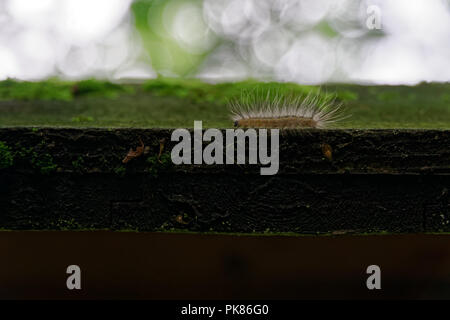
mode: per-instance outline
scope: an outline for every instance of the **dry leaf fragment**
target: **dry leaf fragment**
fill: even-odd
[[[141,138],[139,138],[139,140],[141,144],[141,146],[138,146],[135,151],[131,148],[126,156],[123,160],[122,162],[125,163],[129,162],[131,160],[140,156],[144,153],[145,149],[144,143],[143,142]]]

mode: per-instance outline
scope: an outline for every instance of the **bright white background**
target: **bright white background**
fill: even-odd
[[[186,5],[179,6],[179,12],[164,23],[179,45],[196,54],[213,50],[199,67],[195,76],[213,80],[268,76],[280,81],[294,81],[300,83],[319,83],[328,81],[366,82],[396,84],[412,84],[422,81],[450,81],[450,2],[445,0],[376,0],[370,1],[344,0],[205,0],[202,4],[186,1]],[[155,77],[157,73],[143,47],[139,33],[135,30],[130,9],[131,0],[0,0],[0,79],[12,78],[32,80],[56,76],[67,78],[84,78],[93,76],[111,79]],[[381,8],[383,37],[374,39],[362,37],[365,14],[364,9],[371,3]],[[311,27],[324,19],[334,29],[339,31],[339,36],[327,37]],[[359,28],[348,22],[353,19],[360,20]],[[226,41],[214,47],[219,38]]]

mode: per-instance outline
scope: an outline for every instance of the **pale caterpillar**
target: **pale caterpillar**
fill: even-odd
[[[321,97],[319,93],[315,94],[310,93],[304,96],[282,95],[278,93],[273,97],[271,97],[269,91],[264,99],[258,94],[248,95],[244,95],[239,99],[229,101],[229,107],[232,114],[232,118],[235,127],[250,128],[290,128],[294,129],[303,128],[326,128],[338,121],[342,120],[348,117],[343,114],[342,103],[336,103],[336,98],[325,95]]]

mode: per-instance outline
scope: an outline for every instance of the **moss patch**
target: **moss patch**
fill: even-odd
[[[0,100],[10,101],[12,100],[27,101],[38,100],[49,101],[53,100],[60,101],[72,101],[75,97],[88,96],[100,96],[104,98],[115,98],[124,93],[130,94],[134,93],[134,88],[130,86],[121,85],[99,80],[91,79],[74,82],[61,81],[53,79],[37,82],[25,82],[8,79],[4,81],[0,81]]]
[[[12,152],[10,148],[4,142],[0,141],[0,169],[4,169],[12,166],[13,165],[14,157]]]
[[[84,159],[80,156],[78,156],[78,158],[76,160],[72,161],[73,169],[74,167],[75,171],[82,172],[84,167]]]
[[[72,85],[72,92],[74,96],[98,96],[108,98],[116,98],[123,93],[130,94],[134,94],[134,88],[131,86],[121,85],[108,82],[100,81],[92,79],[80,81]]]
[[[122,177],[126,174],[126,168],[123,166],[119,166],[115,168],[114,171],[115,174]]]
[[[173,165],[172,161],[171,160],[170,154],[164,152],[158,160],[158,156],[151,156],[147,158],[147,162],[149,166],[147,170],[148,173],[152,176],[156,178],[160,173],[162,171],[166,171],[170,169]]]
[[[37,153],[33,153],[31,160],[32,165],[37,169],[43,174],[49,174],[49,173],[54,171],[57,169],[57,165],[53,163],[53,157],[49,154],[44,154],[38,155]]]
[[[212,84],[207,83],[194,79],[188,81],[181,79],[169,79],[161,78],[147,81],[143,86],[144,90],[152,93],[157,96],[174,97],[197,104],[213,104],[226,105],[230,99],[238,99],[247,92],[259,92],[273,96],[277,94],[306,94],[311,91],[319,92],[319,88],[308,86],[303,86],[291,83],[261,82],[250,80],[240,82]]]
[[[50,80],[39,82],[21,82],[13,80],[0,81],[0,100],[56,100],[69,101],[72,99],[71,88],[71,84],[54,80]]]
[[[57,165],[53,162],[53,158],[50,154],[46,152],[45,147],[45,142],[42,142],[36,146],[27,148],[19,145],[15,146],[14,158],[16,162],[20,165],[28,166],[38,171],[42,174],[49,174],[57,169]]]

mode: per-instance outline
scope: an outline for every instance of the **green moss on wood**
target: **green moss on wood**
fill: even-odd
[[[150,156],[147,159],[147,163],[149,166],[147,170],[148,173],[155,178],[158,177],[161,172],[168,171],[173,165],[170,154],[168,153],[163,153],[158,159],[158,155]]]
[[[8,168],[12,166],[14,161],[14,157],[12,152],[8,145],[5,142],[1,141],[0,142],[0,169],[3,169]]]
[[[126,174],[126,168],[123,166],[119,166],[115,168],[114,169],[114,173],[119,176],[122,177]]]
[[[72,117],[71,120],[72,122],[77,123],[89,123],[94,121],[94,118],[90,116],[81,115],[81,116]]]
[[[56,170],[57,169],[57,165],[53,163],[53,157],[49,154],[47,153],[43,154],[39,154],[35,152],[32,153],[31,164],[32,164],[34,168],[38,169],[42,174],[48,174]]]
[[[57,165],[53,162],[53,158],[51,154],[47,153],[45,147],[45,143],[43,140],[41,143],[35,146],[31,147],[24,147],[19,144],[16,144],[14,153],[14,158],[16,163],[28,166],[38,171],[42,174],[49,174],[57,169]]]
[[[277,94],[306,94],[311,91],[319,92],[318,87],[304,86],[292,83],[260,82],[254,80],[250,80],[238,82],[231,82],[215,84],[210,84],[194,79],[181,79],[159,78],[147,81],[143,86],[143,89],[157,96],[174,97],[196,104],[215,104],[225,106],[230,99],[237,99],[247,92],[259,92],[263,94],[269,93],[273,97]]]
[[[0,81],[0,100],[55,100],[70,101],[72,98],[70,87],[68,83],[55,80],[50,80],[38,82],[23,82],[11,80]]]
[[[79,156],[78,156],[76,160],[72,161],[73,168],[77,171],[79,172],[83,171],[84,167],[84,161],[83,157]]]
[[[83,80],[73,84],[72,88],[72,92],[74,96],[84,96],[88,95],[93,96],[98,96],[106,98],[117,98],[121,93],[133,94],[135,91],[132,86],[121,85],[104,81],[100,81],[92,79]]]
[[[228,128],[233,126],[226,105],[228,100],[240,97],[243,92],[256,91],[263,93],[271,92],[301,94],[319,90],[318,86],[304,86],[291,83],[259,82],[252,80],[230,83],[209,84],[193,79],[173,79],[157,78],[138,85],[121,85],[95,80],[88,80],[77,82],[66,82],[54,80],[39,82],[18,82],[10,80],[0,82],[0,126],[34,126],[103,127],[158,127],[167,128],[192,127],[194,120],[202,120],[204,128]],[[337,128],[423,128],[450,129],[450,84],[424,83],[416,86],[367,86],[340,84],[324,84],[321,89],[322,94],[336,94],[338,100],[343,101],[350,118],[337,124]]]
[[[130,94],[134,93],[134,89],[132,86],[115,84],[110,82],[91,79],[74,82],[62,81],[53,79],[37,82],[18,81],[9,79],[4,81],[0,81],[0,100],[18,100],[22,101],[41,100],[48,101],[52,100],[61,101],[72,101],[75,97],[90,96],[99,96],[105,98],[116,98],[121,94],[125,93]]]

